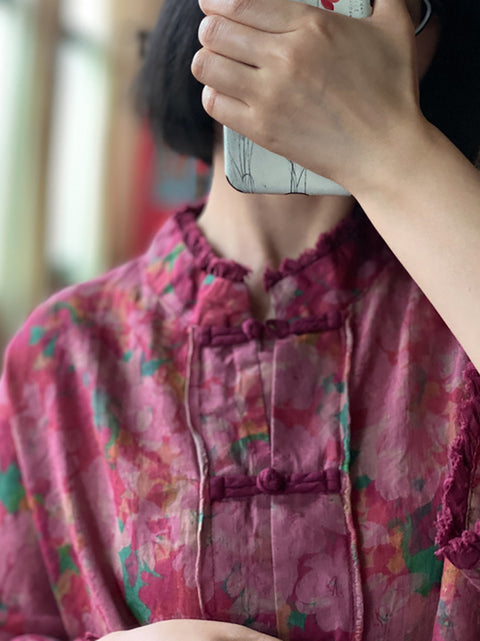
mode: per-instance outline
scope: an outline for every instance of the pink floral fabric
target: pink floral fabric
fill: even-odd
[[[477,641],[480,637],[479,376],[447,327],[359,209],[297,260],[286,260],[277,272],[267,268],[264,278],[276,316],[263,324],[251,317],[246,277],[249,269],[216,256],[195,223],[204,203],[194,203],[175,214],[159,232],[147,254],[91,282],[69,288],[48,300],[33,313],[8,348],[0,391],[0,640],[96,639],[112,631],[174,618],[204,618],[243,624],[288,641]]]

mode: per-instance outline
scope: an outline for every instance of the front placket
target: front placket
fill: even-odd
[[[276,625],[270,526],[270,496],[257,488],[256,480],[263,469],[268,468],[270,459],[270,443],[260,369],[257,340],[243,332],[216,327],[191,327],[187,403],[191,433],[197,445],[200,474],[199,496],[196,582],[204,616],[210,619],[247,625],[270,634]]]
[[[191,327],[191,345],[189,361],[188,406],[191,430],[197,445],[201,473],[198,525],[197,585],[205,617],[252,626],[286,640],[311,639],[343,641],[362,638],[363,612],[355,536],[350,510],[348,376],[351,351],[351,335],[347,320],[335,315],[330,319],[312,319],[298,324],[281,322],[278,327],[246,322],[242,328]],[[270,403],[271,426],[267,423],[266,401]],[[266,393],[270,373],[272,394]]]
[[[270,484],[272,488],[287,488],[295,481],[295,492],[271,492],[271,526],[277,625],[280,638],[292,641],[348,641],[362,639],[363,607],[355,530],[352,522],[349,471],[350,429],[348,386],[352,340],[348,318],[344,318],[341,326],[316,333],[289,336],[275,342],[272,404]]]

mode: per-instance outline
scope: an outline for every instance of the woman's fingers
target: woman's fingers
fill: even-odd
[[[203,84],[215,88],[215,90],[229,97],[234,98],[248,105],[249,99],[252,95],[252,89],[258,85],[258,81],[253,77],[259,71],[255,68],[217,54],[206,49],[201,49],[195,55],[192,62],[191,70],[196,79]]]
[[[211,15],[202,20],[199,30],[199,40],[203,46],[221,55],[251,66],[258,66],[259,61],[268,53],[268,43],[263,33],[253,28],[237,23],[218,15]]]
[[[232,129],[243,131],[250,123],[251,119],[249,116],[250,107],[241,101],[219,93],[210,87],[206,86],[203,90],[202,95],[202,103],[205,110],[213,119]]]
[[[288,0],[240,0],[199,0],[200,7],[205,14],[219,14],[239,23],[265,32],[276,33],[283,33],[295,28],[296,24],[306,13],[316,10],[306,5]]]

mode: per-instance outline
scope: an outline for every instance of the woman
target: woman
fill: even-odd
[[[214,178],[208,201],[188,206],[166,222],[146,255],[94,281],[59,293],[35,311],[9,347],[0,397],[0,566],[1,640],[24,635],[61,638],[184,639],[323,639],[379,641],[478,639],[480,634],[480,516],[478,450],[478,376],[476,248],[480,247],[480,184],[476,170],[431,120],[468,152],[478,126],[462,137],[468,106],[460,122],[434,107],[442,80],[433,60],[448,69],[445,53],[468,45],[452,27],[464,7],[465,33],[478,21],[478,8],[466,1],[440,7],[415,42],[414,29],[422,20],[421,0],[377,0],[372,19],[353,20],[285,0],[201,2],[208,19],[199,32],[203,46],[191,70],[206,87],[203,104],[210,115],[264,145],[344,185],[353,197],[253,196],[234,192],[224,181],[220,126],[213,149]],[[140,81],[140,101],[158,133],[178,149],[212,160],[213,124],[201,112],[198,87],[188,73],[201,14],[191,2],[166,3]],[[418,76],[425,76],[422,86],[423,117],[418,106]],[[448,91],[452,92],[467,65],[452,76]]]

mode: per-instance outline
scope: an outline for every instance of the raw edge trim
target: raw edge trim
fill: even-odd
[[[444,484],[443,507],[437,519],[437,529],[436,544],[439,548],[436,553],[437,557],[446,558],[459,569],[471,569],[480,562],[480,521],[475,524],[472,529],[466,531],[472,472],[476,464],[477,450],[480,440],[480,376],[475,367],[470,363],[465,370],[464,377],[466,384],[466,397],[461,403],[459,408],[460,432],[450,448],[450,474]]]
[[[204,202],[186,206],[174,214],[174,218],[181,232],[185,244],[193,256],[198,267],[203,270],[218,277],[237,282],[242,282],[245,277],[251,272],[251,270],[233,261],[216,256],[212,248],[198,226],[196,220],[200,214],[204,206]]]
[[[362,227],[365,223],[366,217],[357,203],[353,212],[339,223],[331,230],[320,235],[315,247],[305,250],[297,259],[285,258],[276,270],[267,267],[263,278],[264,286],[267,291],[271,289],[275,284],[284,278],[295,275],[302,270],[327,255],[338,250],[339,247],[349,240],[359,240]],[[362,250],[366,247],[362,244]]]
[[[315,247],[304,250],[297,259],[285,258],[277,270],[267,267],[263,275],[264,286],[267,291],[285,277],[294,275],[314,262],[337,250],[347,241],[353,239],[358,241],[363,251],[367,251],[367,238],[361,236],[366,234],[364,229],[368,226],[377,242],[382,239],[370,223],[358,203],[352,213],[343,220],[330,231],[320,235]],[[236,282],[242,282],[247,275],[251,273],[251,269],[232,260],[218,257],[198,226],[197,219],[200,215],[206,202],[202,201],[198,203],[189,204],[179,211],[175,213],[173,217],[181,233],[184,243],[194,257],[197,266],[204,271],[219,277]]]

